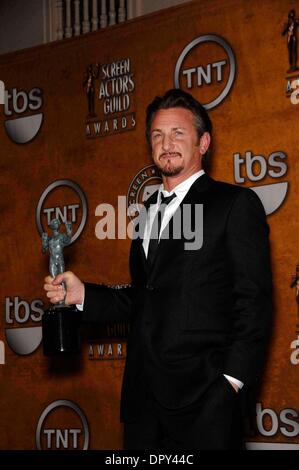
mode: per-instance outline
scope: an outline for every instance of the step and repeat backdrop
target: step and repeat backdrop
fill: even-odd
[[[189,91],[207,107],[214,125],[212,166],[211,173],[214,178],[252,188],[263,201],[270,225],[274,284],[274,315],[273,330],[264,378],[256,403],[256,419],[248,433],[248,448],[299,448],[299,372],[298,297],[292,287],[298,261],[299,165],[298,151],[299,73],[297,66],[297,30],[299,22],[299,2],[275,0],[243,0],[213,1],[203,0],[167,10],[97,32],[0,57],[0,79],[5,83],[5,101],[0,105],[1,177],[1,229],[0,406],[0,449],[122,449],[122,426],[119,422],[120,389],[126,354],[126,342],[129,326],[125,323],[82,327],[82,354],[60,357],[47,357],[43,354],[41,320],[48,303],[43,291],[43,279],[48,274],[49,253],[42,253],[42,233],[54,234],[48,224],[53,218],[60,219],[62,232],[66,221],[72,222],[72,240],[64,251],[66,269],[74,271],[82,280],[116,285],[129,283],[128,258],[130,239],[126,230],[136,210],[157,187],[160,177],[151,161],[144,135],[145,108],[154,97],[175,86]]]

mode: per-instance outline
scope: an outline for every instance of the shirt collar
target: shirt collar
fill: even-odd
[[[197,172],[193,174],[185,180],[179,184],[169,192],[165,190],[163,184],[160,185],[159,190],[157,202],[161,203],[161,194],[162,192],[164,196],[169,196],[175,192],[177,197],[180,201],[181,202],[182,201],[192,185],[197,179],[205,173],[206,172],[202,169]]]

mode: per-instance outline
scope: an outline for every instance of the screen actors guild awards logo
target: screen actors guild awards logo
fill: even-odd
[[[155,165],[151,164],[143,168],[136,174],[132,180],[128,190],[127,197],[127,202],[128,214],[131,220],[135,218],[140,212],[140,208],[149,197],[158,189],[162,182],[162,179],[159,171]]]
[[[87,67],[86,71],[86,75],[83,84],[84,85],[87,99],[87,103],[88,109],[87,119],[96,117],[95,108],[95,80],[98,78],[99,74],[99,64],[91,64]]]
[[[288,58],[289,66],[287,70],[286,82],[287,80],[286,89],[286,97],[291,99],[292,104],[298,104],[299,100],[296,98],[299,93],[299,69],[297,65],[298,46],[297,31],[299,23],[299,18],[296,17],[296,13],[294,9],[291,9],[288,14],[287,22],[283,25],[282,36],[286,36],[286,42]]]
[[[135,129],[136,125],[136,118],[134,109],[135,87],[135,81],[130,58],[123,58],[107,64],[89,64],[86,69],[83,85],[86,95],[88,112],[86,117],[85,134],[88,139],[93,138],[102,137]]]
[[[298,70],[297,63],[297,28],[299,23],[299,19],[296,16],[295,9],[291,9],[288,14],[288,20],[283,29],[282,34],[283,36],[287,35],[287,45],[289,64],[290,68],[287,70],[287,74]]]

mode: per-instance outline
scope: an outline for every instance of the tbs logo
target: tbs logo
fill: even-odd
[[[42,327],[36,324],[40,322],[43,314],[43,301],[39,299],[34,299],[30,302],[17,296],[13,297],[5,297],[5,317],[7,326],[5,329],[5,334],[7,343],[12,350],[19,355],[28,355],[33,353],[39,346],[42,340]],[[27,326],[27,324],[33,322],[33,326]],[[0,357],[0,364],[1,362],[1,355]]]
[[[4,123],[7,134],[14,143],[21,144],[28,143],[37,135],[42,125],[43,119],[43,113],[39,112],[39,111],[43,104],[43,91],[39,88],[35,87],[28,91],[22,90],[15,88],[11,90],[5,90],[4,95],[4,114],[6,118]]]
[[[288,189],[288,181],[282,181],[276,182],[277,179],[285,176],[287,172],[288,168],[286,161],[287,157],[286,153],[279,151],[274,151],[267,157],[260,155],[256,155],[248,149],[243,156],[239,153],[234,153],[234,179],[237,184],[243,184],[248,181],[253,182],[259,182],[268,176],[275,182],[268,184],[264,184],[252,186],[250,187],[260,198],[267,215],[274,213],[283,203],[285,201]]]

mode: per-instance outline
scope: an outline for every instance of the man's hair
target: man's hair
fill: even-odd
[[[194,124],[199,138],[206,132],[212,135],[212,123],[204,107],[190,94],[180,89],[169,89],[162,97],[156,96],[152,102],[148,106],[146,112],[146,139],[151,149],[151,128],[152,122],[157,111],[163,109],[175,108],[177,107],[186,109],[192,112],[194,119]],[[204,167],[207,167],[211,151],[210,147],[204,155],[202,161]]]

